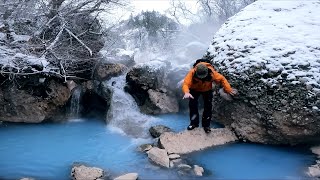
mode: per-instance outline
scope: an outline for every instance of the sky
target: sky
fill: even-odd
[[[141,12],[143,10],[153,10],[158,11],[164,13],[164,11],[170,7],[170,0],[132,0],[132,3],[135,8],[135,12]]]
[[[163,14],[165,14],[167,9],[169,9],[171,6],[170,1],[172,0],[130,0],[132,7],[133,7],[131,11],[133,12],[128,12],[128,14],[123,17],[129,17],[131,13],[133,14],[137,14],[141,12],[141,11],[145,11],[149,10],[150,11],[154,10],[159,12]],[[197,0],[180,0],[183,2],[188,6],[191,8],[189,9],[193,12],[196,12],[197,6]],[[170,17],[168,14],[167,15]]]

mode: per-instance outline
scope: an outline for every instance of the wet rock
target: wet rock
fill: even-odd
[[[83,165],[78,166],[74,167],[73,167],[71,172],[71,176],[73,180],[98,180],[98,179],[102,180],[104,175],[104,173],[102,169],[94,167],[87,167]]]
[[[182,164],[183,160],[181,159],[176,159],[172,160],[169,162],[173,164],[173,168],[175,166],[181,165],[179,164]],[[172,167],[171,165],[170,167]]]
[[[183,170],[188,171],[192,169],[193,168],[189,165],[185,164],[181,164],[177,166],[179,167],[178,168],[181,170]]]
[[[167,151],[163,149],[160,149],[156,147],[153,147],[152,149],[147,152],[148,156],[149,159],[156,164],[157,164],[164,167],[169,168],[170,164],[169,163],[169,158],[167,154]]]
[[[136,173],[127,173],[129,174],[122,175],[114,179],[115,180],[134,180],[138,179],[138,174]]]
[[[72,80],[68,80],[66,83],[69,90],[70,92],[78,85]]]
[[[172,96],[167,95],[165,92],[161,92],[151,89],[150,88],[147,92],[149,96],[150,102],[158,109],[157,114],[174,113],[179,111],[179,108],[177,99],[172,97]]]
[[[174,153],[179,154],[185,154],[211,147],[224,144],[231,142],[234,142],[238,140],[234,133],[228,129],[224,128],[216,129],[212,129],[211,133],[206,134],[202,128],[197,128],[191,131],[185,131],[178,133],[167,132],[161,135],[160,138],[159,142],[160,146],[164,148],[170,154]]]
[[[307,174],[311,177],[320,178],[320,165],[318,164],[316,165],[314,165],[308,168],[308,170]]]
[[[138,150],[142,152],[146,152],[150,150],[153,146],[150,144],[142,144],[144,145],[140,145],[138,149]]]
[[[159,136],[165,132],[172,132],[172,130],[168,127],[161,125],[155,125],[157,126],[152,126],[149,130],[150,133],[152,137],[156,138],[161,137]]]
[[[203,176],[204,170],[203,168],[197,165],[194,165],[194,166],[193,170],[196,176]]]
[[[308,168],[307,173],[310,177],[317,178],[319,179],[320,177],[320,146],[315,146],[310,148],[312,152],[313,153],[317,155],[318,155],[318,160],[316,160],[316,164],[312,165]]]
[[[191,175],[192,169],[192,167],[190,165],[186,164],[181,164],[177,166],[178,170],[178,174],[181,174],[179,175],[184,176]]]
[[[102,118],[106,119],[107,122],[108,120],[107,114],[111,104],[111,101],[113,93],[106,83],[103,83],[99,81],[93,80],[89,81],[87,81],[83,83],[82,82],[83,94],[81,98],[81,104],[83,104],[82,114],[87,117]]]
[[[320,158],[320,144],[319,146],[315,146],[311,148],[312,153],[313,153],[319,156]]]
[[[170,160],[169,167],[172,168],[175,166],[173,162],[171,161]]]

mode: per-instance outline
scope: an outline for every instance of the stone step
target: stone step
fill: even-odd
[[[211,147],[228,143],[237,141],[238,139],[234,133],[230,130],[226,128],[212,129],[212,131],[208,134],[204,132],[203,128],[196,128],[190,131],[186,130],[178,133],[168,132],[163,133],[160,137],[159,142],[160,147],[166,149],[169,154],[175,153],[176,154],[187,154],[192,152],[199,151]]]

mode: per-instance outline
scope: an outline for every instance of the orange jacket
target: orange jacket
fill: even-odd
[[[190,90],[191,89],[196,91],[203,92],[208,91],[212,89],[212,83],[213,81],[218,84],[220,84],[223,86],[224,90],[226,93],[230,93],[232,90],[231,86],[230,85],[224,76],[219,73],[215,71],[211,64],[203,62],[198,63],[200,64],[201,63],[206,65],[211,71],[211,73],[209,70],[211,77],[211,78],[208,82],[208,80],[205,81],[200,79],[196,77],[195,76],[196,67],[195,67],[189,71],[184,80],[183,87],[182,85],[182,90],[184,93],[188,93]]]

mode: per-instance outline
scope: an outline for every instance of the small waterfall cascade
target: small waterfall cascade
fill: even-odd
[[[71,101],[70,99],[69,115],[70,118],[78,118],[80,114],[80,99],[82,90],[80,86],[75,88],[74,88],[72,92]]]
[[[129,94],[124,91],[124,87],[126,83],[125,79],[125,75],[120,76],[112,78],[109,81],[105,82],[111,88],[113,92],[110,109],[108,113],[108,126],[110,126],[121,132],[134,137],[139,138],[143,138],[147,136],[146,132],[145,127],[151,122],[157,118],[140,113],[140,110],[133,97]]]

